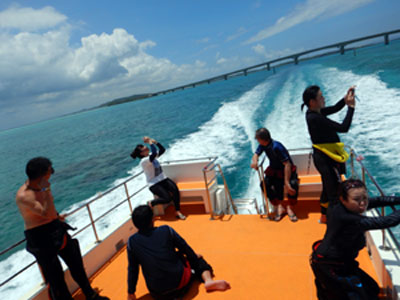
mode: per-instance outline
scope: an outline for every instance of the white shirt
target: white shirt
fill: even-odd
[[[146,157],[141,160],[141,165],[146,176],[147,182],[149,186],[150,187],[167,178],[163,172],[160,164],[157,159],[154,159],[151,163],[149,157]]]

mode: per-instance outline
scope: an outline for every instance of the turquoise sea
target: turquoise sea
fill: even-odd
[[[255,147],[254,133],[257,128],[265,126],[270,130],[273,138],[280,141],[288,148],[311,147],[303,113],[300,109],[302,91],[310,84],[317,84],[321,86],[329,106],[342,98],[349,86],[356,85],[359,99],[350,132],[341,136],[343,141],[353,147],[365,157],[365,163],[388,194],[400,192],[400,156],[398,152],[400,141],[400,41],[394,41],[389,46],[379,45],[357,50],[356,55],[351,51],[343,55],[335,55],[279,68],[275,75],[270,71],[263,71],[144,100],[85,112],[6,131],[0,132],[0,224],[0,250],[23,238],[23,223],[14,201],[16,191],[25,180],[24,168],[27,161],[34,156],[46,156],[52,160],[55,171],[51,181],[56,205],[59,211],[67,211],[139,171],[138,162],[131,159],[129,154],[134,146],[141,141],[142,136],[147,135],[159,140],[167,149],[164,160],[212,156],[218,156],[234,198],[259,196],[256,173],[248,167]],[[6,255],[0,263],[0,274],[23,265],[24,261],[5,261]],[[343,120],[344,110],[332,118]],[[6,294],[9,289],[0,292]]]

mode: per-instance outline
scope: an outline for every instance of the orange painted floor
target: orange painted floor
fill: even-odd
[[[274,300],[289,299],[317,299],[313,275],[309,265],[309,258],[312,243],[316,240],[322,238],[325,230],[325,225],[320,225],[317,221],[319,217],[319,207],[317,201],[301,200],[297,206],[298,223],[293,223],[286,217],[279,222],[275,222],[263,219],[256,215],[225,216],[222,220],[209,221],[209,215],[188,213],[189,208],[183,206],[182,211],[188,215],[187,220],[182,221],[169,217],[156,221],[156,226],[166,224],[172,226],[192,247],[196,252],[201,253],[204,257],[214,268],[216,279],[225,279],[231,284],[232,289],[224,293],[218,292],[207,294],[201,284],[194,284],[185,299],[270,299]],[[123,250],[107,265],[92,278],[93,287],[97,288],[102,295],[107,295],[111,300],[127,299],[127,265],[126,250]],[[377,280],[372,264],[365,249],[360,253],[359,260],[362,268]],[[142,300],[152,299],[146,288],[142,274],[140,274],[136,296]],[[79,292],[74,299],[85,299]]]

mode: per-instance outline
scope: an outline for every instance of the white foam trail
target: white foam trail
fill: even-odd
[[[400,164],[400,156],[398,155],[397,146],[400,145],[400,124],[399,120],[400,112],[400,90],[395,88],[388,88],[387,84],[381,81],[377,75],[359,75],[355,74],[350,71],[340,71],[335,68],[329,68],[319,72],[324,84],[325,93],[329,98],[331,104],[340,99],[345,95],[347,88],[353,85],[357,86],[356,93],[360,99],[360,102],[356,102],[356,108],[351,127],[349,133],[342,135],[342,140],[347,144],[352,146],[360,154],[377,156],[379,160],[372,162],[368,161],[364,162],[376,168],[392,175],[390,180],[394,185],[385,188],[387,193],[391,193],[398,192],[400,187],[398,183],[400,178],[398,171]],[[345,117],[346,108],[339,114],[331,118],[341,121]]]
[[[269,101],[272,108],[263,125],[270,131],[272,138],[280,142],[288,149],[310,147],[310,143],[306,126],[305,121],[304,113],[301,112],[300,108],[302,91],[306,88],[306,84],[299,70],[292,70],[288,77],[284,82],[280,92],[275,99],[270,99]],[[246,198],[256,198],[260,205],[262,201],[259,184],[259,178],[256,172],[252,172],[249,181],[249,185],[245,195]],[[265,166],[268,166],[268,159],[266,159]]]
[[[240,146],[249,142],[249,137],[254,134],[253,115],[264,98],[271,82],[260,84],[244,94],[237,100],[223,104],[211,120],[200,126],[198,131],[187,136],[173,144],[163,156],[163,160],[171,160],[198,157],[219,156],[221,165],[227,168],[233,168],[240,157]],[[11,284],[0,289],[0,299],[13,299],[24,298],[25,294],[40,284],[41,278],[36,265],[13,280]],[[95,224],[100,239],[104,238],[129,218],[130,211],[127,202]],[[94,220],[127,197],[123,185],[90,205]],[[0,262],[0,273],[4,279],[16,272],[29,261],[33,261],[33,256],[24,250],[14,254],[4,261]],[[94,230],[90,227],[77,236],[83,254],[89,251],[95,244]],[[84,208],[67,219],[70,224],[78,228],[84,227],[89,221],[88,211]],[[153,198],[151,192],[146,188],[132,199],[132,206],[135,207]],[[146,185],[145,177],[141,175],[128,183],[128,188],[131,193]],[[66,211],[71,211],[91,201],[97,194],[89,199],[73,205]],[[136,166],[128,173],[132,175],[141,172],[140,166]],[[112,186],[116,186],[128,178],[122,178],[115,181]]]
[[[254,144],[254,139],[252,139],[255,129],[255,125],[253,120],[253,116],[262,102],[269,88],[272,84],[271,80],[260,84],[242,95],[238,100],[223,104],[215,114],[212,119],[200,126],[198,131],[193,133],[178,141],[168,149],[162,160],[172,160],[178,158],[183,159],[197,157],[201,157],[218,156],[220,164],[227,170],[235,167],[237,161],[242,158],[240,148],[249,142]]]

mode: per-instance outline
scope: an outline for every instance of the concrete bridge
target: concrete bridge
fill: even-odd
[[[385,45],[389,45],[389,36],[395,34],[400,33],[400,28],[399,30],[395,30],[378,34],[367,36],[342,42],[297,53],[255,65],[206,79],[169,89],[153,93],[152,96],[156,96],[190,88],[194,88],[199,85],[205,84],[209,84],[216,81],[229,79],[230,77],[245,76],[250,73],[263,70],[271,70],[275,73],[276,68],[288,64],[297,64],[302,61],[324,56],[335,54],[339,53],[343,55],[347,51],[352,50],[354,51],[358,48],[369,46],[372,44],[368,44],[357,47],[349,47],[350,45],[361,42],[383,37],[383,41]],[[325,51],[319,54],[315,53]],[[311,54],[315,54],[315,55],[308,56]]]

